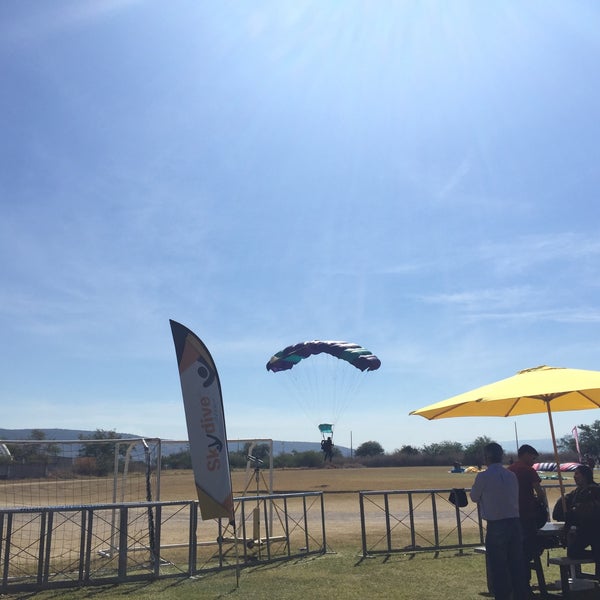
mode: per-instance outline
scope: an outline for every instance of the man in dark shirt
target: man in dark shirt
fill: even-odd
[[[519,487],[519,508],[520,518],[523,535],[523,547],[524,559],[527,565],[527,572],[530,579],[531,575],[529,564],[534,558],[536,554],[540,554],[542,550],[538,545],[536,536],[539,525],[538,520],[539,516],[538,507],[541,502],[548,513],[546,491],[542,488],[540,477],[533,467],[538,457],[538,452],[531,445],[525,444],[518,449],[518,460],[507,468],[517,476]]]

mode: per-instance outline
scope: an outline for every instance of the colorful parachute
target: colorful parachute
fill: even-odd
[[[267,370],[276,373],[283,373],[275,378],[287,387],[287,395],[295,399],[310,421],[319,428],[323,436],[332,435],[334,426],[348,406],[357,399],[359,390],[368,372],[377,370],[381,364],[379,358],[366,349],[357,344],[343,341],[322,341],[314,340],[291,345],[273,355],[266,365]]]
[[[372,371],[378,369],[381,364],[380,360],[368,350],[354,343],[339,341],[315,341],[304,342],[289,346],[272,357],[266,365],[267,370],[277,372],[290,369],[302,360],[314,355],[325,353],[346,361],[361,371]]]

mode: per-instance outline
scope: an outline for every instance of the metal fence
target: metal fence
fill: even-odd
[[[323,492],[243,496],[235,498],[236,514],[235,525],[218,520],[200,521],[197,501],[134,502],[45,507],[12,507],[0,509],[0,593],[187,576],[216,570],[237,568],[327,552],[325,501]],[[360,515],[360,535],[363,557],[396,552],[429,552],[466,549],[482,545],[484,541],[484,526],[476,504],[459,507],[449,502],[449,489],[367,491],[358,492]],[[544,486],[551,493],[556,486]]]
[[[362,549],[363,557],[376,554],[413,551],[432,551],[469,548],[481,545],[484,541],[484,526],[476,504],[470,503],[461,508],[449,502],[449,496],[453,489],[431,489],[425,490],[364,491],[359,493]]]
[[[470,501],[463,507],[455,506],[449,499],[452,488],[444,489],[369,491],[359,492],[362,552],[363,556],[401,552],[418,552],[448,550],[456,549],[460,550],[484,545],[485,526],[477,505]],[[555,484],[543,485],[551,506],[560,497],[560,486]],[[470,490],[465,488],[464,493],[468,496]],[[566,484],[564,488],[571,488],[573,484]]]
[[[0,592],[24,591],[154,579],[164,577],[189,576],[204,572],[287,559],[325,552],[326,544],[323,492],[240,497],[235,499],[237,520],[235,525],[219,520],[199,521],[197,501],[149,502],[68,506],[5,508],[0,510]]]

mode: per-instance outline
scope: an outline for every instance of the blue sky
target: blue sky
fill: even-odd
[[[0,121],[0,392],[3,428],[44,427],[111,429],[155,437],[183,439],[187,436],[169,317],[197,332],[213,354],[221,377],[229,437],[316,441],[321,414],[307,417],[264,366],[270,356],[288,344],[317,338],[357,341],[378,355],[382,363],[335,425],[338,445],[378,440],[386,450],[446,440],[468,442],[483,434],[498,440],[513,440],[515,421],[522,439],[550,437],[545,415],[505,419],[449,419],[433,423],[407,414],[412,410],[540,364],[600,370],[599,116],[600,6],[594,1],[387,2],[337,1],[53,1],[7,0],[0,5]],[[600,417],[588,411],[555,415],[558,436]]]

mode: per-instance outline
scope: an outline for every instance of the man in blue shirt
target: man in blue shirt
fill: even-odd
[[[517,476],[502,466],[503,450],[499,444],[493,442],[483,447],[487,469],[477,475],[470,492],[471,499],[478,504],[482,516],[487,522],[487,526],[485,542],[488,566],[490,573],[495,600],[525,600],[529,598],[529,588],[525,563],[523,558],[522,533],[519,515],[519,490]]]

